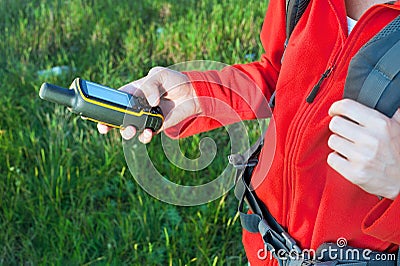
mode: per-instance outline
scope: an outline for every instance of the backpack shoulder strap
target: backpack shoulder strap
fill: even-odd
[[[304,13],[310,1],[311,0],[286,0],[286,35],[285,48],[292,33],[294,29],[301,17]]]
[[[399,15],[361,48],[351,60],[347,75],[343,97],[355,100],[371,108],[375,109],[391,118],[400,106],[400,36],[400,15]]]
[[[289,39],[294,29],[301,17],[304,13],[310,1],[311,0],[286,0],[286,23],[286,37],[284,45],[284,51],[282,55],[281,62],[283,61],[286,48],[288,44]],[[270,99],[269,104],[271,108],[273,108],[275,104],[275,92],[274,92]]]

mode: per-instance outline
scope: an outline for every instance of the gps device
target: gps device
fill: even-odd
[[[74,113],[87,118],[89,120],[117,128],[122,128],[130,125],[135,127],[139,131],[143,131],[146,127],[155,132],[161,128],[164,118],[160,107],[151,107],[145,98],[134,96],[128,93],[110,88],[99,84],[78,78],[76,78],[72,83],[69,89],[60,87],[49,83],[43,83],[40,89],[39,95],[42,99],[66,106]]]

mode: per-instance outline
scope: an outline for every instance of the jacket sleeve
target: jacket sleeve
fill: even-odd
[[[285,38],[285,1],[279,0],[270,1],[260,36],[265,52],[262,56],[260,61],[247,64],[239,64],[226,67],[219,71],[196,71],[184,72],[189,78],[196,92],[203,112],[197,116],[189,118],[177,125],[171,128],[166,130],[166,134],[173,138],[179,138],[188,136],[213,129],[221,126],[244,120],[269,117],[271,113],[268,107],[268,102],[275,89],[280,70]]]
[[[367,215],[364,219],[362,226],[364,233],[368,234],[376,238],[396,244],[400,246],[400,195],[394,200],[384,199],[377,204]]]

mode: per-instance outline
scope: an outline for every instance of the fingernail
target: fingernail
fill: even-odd
[[[143,137],[142,139],[144,144],[146,144],[150,142],[152,138],[152,131],[148,129],[145,129],[143,133]]]
[[[143,143],[144,142],[143,137],[143,136],[141,133],[138,137],[138,140]]]
[[[107,126],[100,124],[99,125],[98,123],[97,128],[100,134],[105,134],[108,132],[107,128],[108,130]]]
[[[127,139],[131,139],[135,134],[136,133],[134,128],[132,126],[128,126],[128,127],[120,131],[123,138],[129,140]]]
[[[144,132],[145,137],[148,138],[152,137],[152,131],[149,129],[145,129]]]

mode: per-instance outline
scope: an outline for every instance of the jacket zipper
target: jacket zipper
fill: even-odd
[[[310,104],[313,102],[317,95],[323,82],[331,73],[334,67],[332,66],[333,67],[329,67],[321,76],[317,83],[316,83],[306,99],[306,102]]]

